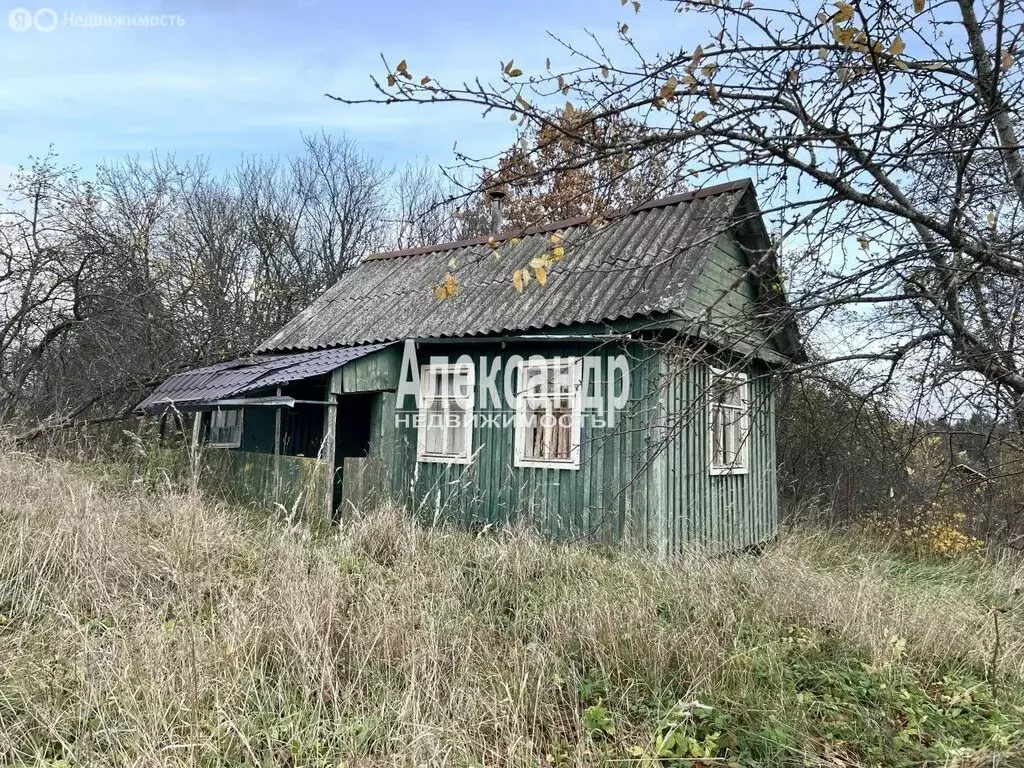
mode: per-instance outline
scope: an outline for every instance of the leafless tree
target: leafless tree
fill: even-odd
[[[396,173],[346,139],[323,133],[305,137],[301,154],[282,160],[251,157],[230,173],[216,174],[204,159],[181,162],[172,157],[129,158],[99,167],[92,180],[84,181],[49,155],[17,175],[0,221],[0,424],[26,423],[34,435],[43,427],[83,418],[105,419],[127,412],[149,387],[175,371],[247,353],[369,253],[456,235],[462,224],[456,217],[445,177],[424,164]]]

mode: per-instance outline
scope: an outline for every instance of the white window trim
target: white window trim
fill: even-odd
[[[576,357],[567,357],[562,359],[525,360],[520,363],[517,372],[517,389],[515,410],[514,466],[528,468],[543,468],[580,470],[580,460],[582,409],[583,359]],[[523,372],[529,370],[562,368],[568,363],[576,382],[572,402],[573,425],[571,435],[570,459],[535,459],[526,457],[526,440],[528,435],[527,418],[530,412],[526,407],[528,397]]]
[[[420,366],[419,421],[417,428],[417,461],[423,463],[433,463],[467,465],[472,462],[473,454],[472,440],[475,400],[475,371],[473,365],[468,363],[456,363],[452,364],[433,364]],[[426,452],[428,410],[425,403],[424,390],[425,384],[438,374],[447,374],[468,373],[468,390],[465,398],[466,406],[466,421],[463,426],[465,450],[465,455],[433,454]]]
[[[747,373],[710,368],[711,373],[708,391],[707,422],[709,466],[709,473],[715,476],[749,474],[750,411],[749,404],[749,385]],[[727,465],[717,463],[714,446],[714,413],[715,405],[714,392],[716,384],[722,378],[740,385],[740,443],[736,460]]]
[[[212,434],[213,428],[213,421],[216,413],[221,413],[229,411],[234,411],[238,414],[237,427],[237,440],[226,442],[215,442],[209,441],[205,443],[206,447],[213,448],[220,448],[229,449],[241,447],[243,429],[244,427],[244,408],[219,408],[214,410],[209,411],[210,417],[210,425],[207,434]]]

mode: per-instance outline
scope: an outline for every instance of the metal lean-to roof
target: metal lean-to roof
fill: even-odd
[[[354,360],[377,351],[387,345],[378,344],[356,347],[280,355],[252,356],[188,371],[171,376],[139,405],[138,409],[149,413],[160,412],[169,407],[188,408],[201,403],[208,403],[283,384],[326,374]]]
[[[496,239],[496,251],[483,238],[378,255],[366,259],[263,344],[258,351],[275,352],[315,349],[416,338],[440,338],[520,331],[580,323],[595,323],[671,311],[682,306],[687,294],[721,234],[734,225],[741,201],[754,190],[749,180],[672,196],[608,218],[600,227],[587,219],[570,220],[520,232],[506,232]],[[559,232],[566,256],[550,269],[546,288],[531,282],[521,294],[512,289],[512,271],[526,267],[534,257],[553,251],[552,233]],[[443,301],[434,297],[433,290],[450,271],[458,281],[459,293]]]

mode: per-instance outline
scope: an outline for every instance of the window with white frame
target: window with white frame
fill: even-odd
[[[206,443],[208,447],[238,448],[241,444],[243,417],[241,409],[220,409],[210,412],[210,425]]]
[[[515,465],[525,467],[547,467],[569,469],[578,469],[580,465],[580,446],[582,407],[582,361],[578,358],[532,359],[522,362],[519,367],[516,406]]]
[[[453,364],[426,365],[421,367],[417,460],[423,462],[466,464],[471,462],[474,391],[474,366],[468,364]]]
[[[709,411],[711,474],[744,474],[748,471],[749,457],[749,411],[747,375],[740,372],[730,372],[712,369]]]

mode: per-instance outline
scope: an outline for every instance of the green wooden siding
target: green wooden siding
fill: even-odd
[[[775,452],[775,419],[771,378],[767,368],[759,364],[747,368],[750,406],[749,467],[747,474],[711,475],[710,468],[708,390],[711,368],[704,362],[694,361],[684,365],[666,363],[665,418],[666,435],[664,452],[666,520],[664,551],[671,555],[697,545],[720,551],[743,549],[767,541],[777,534],[778,518]]]
[[[280,481],[275,483],[274,474],[275,456],[266,453],[213,448],[202,451],[200,481],[204,488],[229,501],[245,506],[266,509],[277,503],[301,519],[317,523],[324,520],[323,502],[327,481],[327,464],[323,460],[288,456],[279,457],[280,467]]]
[[[349,362],[338,371],[339,375],[332,378],[331,388],[332,394],[357,393],[397,389],[403,345],[397,344]]]
[[[767,327],[754,316],[758,303],[757,287],[752,277],[748,274],[749,264],[741,246],[730,232],[719,238],[705,267],[696,278],[684,304],[684,311],[689,317],[702,319],[727,334],[731,340],[745,342],[757,348],[777,349]]]
[[[479,381],[476,387],[476,419],[472,437],[474,460],[468,465],[416,462],[415,414],[411,398],[404,403],[407,410],[400,410],[394,393],[382,395],[369,457],[363,470],[351,471],[346,461],[345,477],[387,477],[395,499],[411,507],[425,522],[441,521],[468,528],[525,522],[561,539],[598,541],[610,544],[623,541],[648,546],[660,535],[660,482],[656,480],[648,426],[657,413],[658,356],[640,345],[606,344],[595,350],[592,344],[558,342],[506,345],[421,346],[418,352],[421,363],[433,355],[447,355],[451,361],[465,352],[477,368],[482,357],[490,364],[499,357],[505,370],[513,358],[597,355],[602,359],[602,376],[590,382],[589,396],[606,387],[607,358],[624,353],[631,373],[627,402],[613,429],[596,426],[588,411],[582,428],[580,469],[514,467],[514,410],[510,404],[484,411],[484,390]],[[344,491],[347,501],[356,505],[369,494],[366,481],[358,481]]]
[[[479,372],[479,360],[500,358],[504,369],[513,357],[598,355],[605,373],[607,358],[621,354],[627,358],[631,381],[627,402],[614,428],[601,428],[586,418],[581,437],[581,461],[579,470],[514,467],[514,411],[508,406],[496,412],[483,412],[483,388],[478,380],[475,392],[477,421],[473,432],[474,461],[468,465],[416,461],[416,430],[411,398],[400,411],[395,392],[382,392],[374,407],[370,455],[364,459],[345,459],[343,515],[387,498],[410,507],[426,523],[443,522],[470,529],[524,522],[560,539],[641,546],[668,558],[696,544],[720,551],[741,549],[771,539],[777,532],[774,426],[769,368],[758,362],[747,367],[752,411],[748,474],[712,476],[709,469],[707,389],[710,369],[705,361],[694,361],[680,368],[669,364],[651,346],[632,342],[594,344],[554,342],[496,345],[483,344],[422,346],[418,349],[420,363],[432,355],[447,356],[451,362],[465,353]],[[589,396],[607,383],[603,376],[590,384]]]

